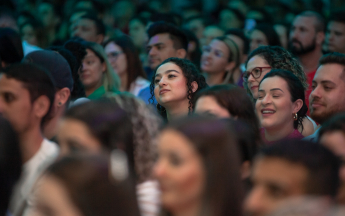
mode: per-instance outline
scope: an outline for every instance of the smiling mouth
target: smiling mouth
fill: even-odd
[[[159,92],[160,94],[161,95],[171,90],[162,90]]]

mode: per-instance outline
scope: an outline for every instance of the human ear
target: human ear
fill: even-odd
[[[303,105],[303,101],[300,99],[299,99],[295,101],[293,107],[293,113],[297,113],[302,107]]]
[[[187,54],[187,53],[185,49],[178,49],[177,52],[177,56],[175,57],[179,58],[183,58],[182,59],[186,58]]]
[[[60,89],[55,96],[55,103],[59,106],[64,105],[68,100],[71,94],[70,90],[66,87],[61,89]]]
[[[195,81],[194,80],[191,84],[193,93],[197,91],[198,87],[198,83]]]
[[[236,62],[234,61],[232,61],[228,63],[227,64],[225,68],[226,71],[231,71],[235,68],[236,64]]]
[[[324,42],[325,38],[325,36],[324,32],[321,32],[321,31],[317,33],[316,36],[316,43],[320,45]]]
[[[96,36],[96,43],[101,44],[103,43],[104,39],[104,35],[100,34]]]
[[[44,95],[42,95],[36,99],[33,104],[33,109],[34,113],[38,118],[42,118],[48,113],[50,105],[50,101],[48,97]]]

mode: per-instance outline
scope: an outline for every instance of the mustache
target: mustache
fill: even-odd
[[[302,44],[299,40],[295,39],[291,39],[290,42],[291,46],[293,42],[294,44],[294,42],[297,43],[302,47]]]
[[[324,103],[319,99],[321,98],[315,97],[310,100],[310,105],[315,102],[322,105],[325,105],[325,103]]]

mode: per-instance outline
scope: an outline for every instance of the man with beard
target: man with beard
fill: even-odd
[[[316,12],[310,11],[306,11],[296,16],[293,22],[290,32],[289,39],[289,48],[292,53],[296,55],[304,69],[304,71],[306,74],[309,87],[306,93],[306,101],[308,105],[308,99],[312,88],[311,90],[312,81],[318,66],[318,62],[322,55],[322,46],[325,36],[324,30],[325,26],[325,22],[322,16]]]
[[[317,70],[315,74],[314,78],[312,82],[312,91],[310,95],[310,117],[322,125],[326,121],[334,115],[345,111],[345,55],[340,53],[331,53],[323,56],[320,60],[320,65]],[[303,139],[305,139],[313,141],[317,141],[318,134],[320,128],[315,131],[315,133]]]

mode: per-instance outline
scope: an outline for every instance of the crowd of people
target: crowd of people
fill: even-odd
[[[220,0],[216,1],[198,0],[183,1],[137,0],[7,0],[0,3],[0,216],[94,216],[98,215],[141,216],[171,215],[176,216],[336,216],[345,214],[345,7],[338,0],[278,0]]]

